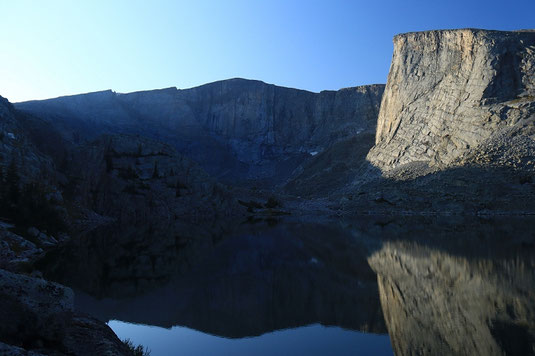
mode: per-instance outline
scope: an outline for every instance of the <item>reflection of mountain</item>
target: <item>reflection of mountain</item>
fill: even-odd
[[[412,240],[403,236],[425,227],[421,225],[411,228],[398,230],[397,236],[404,238],[387,242],[369,258],[370,265],[378,274],[379,291],[385,320],[396,355],[530,355],[535,353],[535,268],[534,234],[529,231],[530,221],[520,221],[520,228],[526,227],[525,233],[510,230],[508,224],[479,226],[464,225],[441,227],[439,235],[433,235],[434,228],[430,228],[425,242],[418,242],[419,234],[414,234]],[[502,236],[498,233],[506,231],[511,233]],[[493,234],[492,227],[498,228]],[[385,230],[396,231],[392,227]]]
[[[338,222],[328,224],[282,223],[274,227],[242,226],[238,232],[230,234],[222,227],[192,230],[189,226],[175,233],[145,232],[126,233],[97,231],[91,236],[71,242],[56,257],[52,256],[47,276],[83,291],[76,296],[79,308],[104,320],[112,319],[168,327],[179,325],[226,337],[240,337],[257,335],[274,330],[316,323],[379,333],[389,331],[393,347],[397,355],[428,354],[432,355],[467,354],[534,354],[535,340],[535,234],[531,230],[533,219],[513,219],[489,221],[451,217],[445,218],[367,218],[348,223],[344,229]]]
[[[105,236],[102,232],[72,242],[51,261],[61,261],[48,266],[49,272],[47,276],[83,291],[93,297],[80,293],[77,300],[79,308],[105,320],[112,319],[167,327],[182,325],[202,331],[228,337],[246,337],[280,329],[317,323],[379,333],[386,332],[378,297],[376,278],[366,262],[368,247],[340,229],[318,225],[290,224],[267,228],[246,228],[238,233],[219,239],[218,234],[188,233],[195,238],[186,238],[184,233],[162,235],[150,237],[130,235]]]

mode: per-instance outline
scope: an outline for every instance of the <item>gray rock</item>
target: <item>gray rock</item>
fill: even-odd
[[[0,269],[0,288],[2,295],[10,297],[16,297],[20,303],[27,307],[31,312],[40,315],[45,318],[51,315],[72,311],[74,295],[71,289],[58,284],[13,273]]]
[[[408,163],[423,162],[432,167],[443,169],[464,154],[478,149],[479,145],[496,135],[502,130],[532,116],[535,111],[535,32],[508,32],[465,29],[411,33],[399,35],[394,38],[394,54],[378,120],[375,146],[368,155],[370,162],[385,172]]]
[[[463,29],[400,34],[394,38],[394,55],[379,115],[375,144],[368,154],[369,170],[355,180],[353,186],[345,190],[346,194],[359,195],[357,200],[345,204],[349,211],[382,213],[467,214],[532,214],[535,210],[535,191],[533,187],[535,144],[535,88],[533,84],[535,55],[535,32],[526,31],[510,32]],[[379,192],[386,200],[373,200],[373,192]]]
[[[283,182],[300,163],[310,157],[310,152],[320,152],[334,143],[375,126],[384,85],[374,85],[317,93],[275,86],[258,81],[232,79],[183,90],[173,88],[124,94],[107,91],[17,104],[17,108],[49,120],[69,141],[74,137],[94,138],[103,133],[133,133],[155,138],[172,145],[181,153],[197,162],[211,174],[225,182],[234,184],[252,181],[256,184],[271,186]]]
[[[4,356],[44,356],[44,354],[37,352],[32,351],[28,351],[22,348],[10,345],[0,342],[0,354]]]
[[[129,351],[108,326],[94,318],[74,313],[74,295],[71,289],[55,283],[10,272],[0,269],[0,335],[0,353],[10,355],[107,355],[130,355]]]
[[[43,250],[30,241],[18,235],[6,230],[0,228],[0,268],[11,270],[18,270],[20,266],[32,261],[42,254]]]
[[[44,233],[43,233],[36,228],[34,227],[29,227],[27,231],[29,236],[33,237],[36,241],[37,240],[39,245],[43,247],[50,247],[55,245],[58,243],[57,239]]]

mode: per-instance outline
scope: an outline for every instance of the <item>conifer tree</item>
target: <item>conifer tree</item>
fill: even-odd
[[[158,163],[158,161],[156,161],[154,165],[154,168],[152,178],[159,178]]]
[[[5,178],[6,196],[8,204],[13,205],[17,204],[20,196],[20,178],[18,172],[18,168],[14,158],[13,159],[8,167]]]

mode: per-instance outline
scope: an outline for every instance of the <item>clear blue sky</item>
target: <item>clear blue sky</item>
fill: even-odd
[[[386,81],[392,53],[392,37],[397,33],[434,29],[471,27],[506,30],[535,27],[535,0],[472,1],[468,0],[433,1],[336,1],[249,0],[189,1],[48,1],[0,0],[0,94],[14,102],[107,89],[124,92],[173,86],[186,88],[217,80],[238,77],[262,80],[274,84],[317,91]]]

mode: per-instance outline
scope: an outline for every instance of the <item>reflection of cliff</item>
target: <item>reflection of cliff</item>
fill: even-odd
[[[221,238],[216,234],[203,236],[200,230],[187,239],[185,232],[151,237],[141,235],[139,239],[122,233],[123,238],[98,235],[71,243],[59,255],[51,259],[47,276],[85,292],[76,295],[80,309],[105,320],[114,319],[167,327],[182,325],[205,332],[228,337],[246,337],[280,329],[318,323],[371,332],[386,332],[378,297],[376,278],[366,261],[367,248],[339,229],[315,225],[290,224],[268,228],[245,228],[238,233]]]
[[[226,337],[246,337],[280,329],[317,323],[379,333],[389,331],[393,347],[397,355],[427,354],[432,355],[456,355],[533,354],[535,345],[535,236],[532,230],[533,219],[499,219],[492,221],[482,219],[406,217],[402,219],[383,216],[345,222],[343,230],[340,222],[331,222],[327,225],[304,223],[282,223],[274,227],[245,225],[230,234],[227,226],[196,228],[186,226],[173,232],[119,231],[115,233],[95,230],[94,234],[70,242],[55,256],[50,256],[45,276],[83,291],[76,296],[77,308],[104,320],[116,319],[131,322],[168,327],[179,325]]]
[[[533,251],[533,243],[520,245],[516,248],[507,248],[506,243],[497,245],[480,245],[475,258],[466,257],[474,243],[468,242],[464,247],[462,241],[451,236],[450,246],[457,246],[464,256],[406,241],[388,242],[369,258],[370,265],[378,274],[379,292],[385,320],[396,355],[426,354],[431,355],[530,355],[535,353],[535,255]]]

